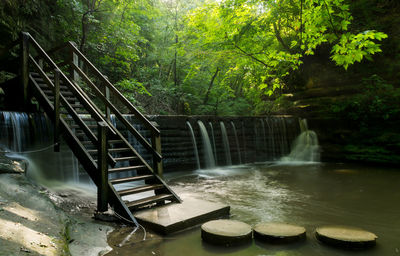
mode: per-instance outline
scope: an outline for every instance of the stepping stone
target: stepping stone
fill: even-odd
[[[298,241],[306,238],[306,230],[304,227],[283,223],[258,223],[254,228],[254,236],[256,240],[272,243],[288,243]]]
[[[241,245],[250,242],[252,239],[252,230],[251,226],[245,223],[239,221],[231,220],[214,220],[204,223],[201,227],[201,236],[204,241],[216,245],[233,246],[237,245]]]
[[[358,249],[371,247],[375,245],[376,243],[377,236],[373,233],[357,228],[352,227],[336,226],[325,226],[317,228],[315,233],[318,240],[324,243],[335,246],[339,247],[350,248]]]

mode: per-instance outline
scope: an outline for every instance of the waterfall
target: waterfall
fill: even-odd
[[[247,158],[246,145],[246,139],[245,126],[243,121],[241,122],[242,136],[242,143],[243,147],[244,161],[247,162]]]
[[[264,120],[262,119],[260,119],[262,132],[263,138],[263,150],[264,152],[267,148],[266,139],[266,134]]]
[[[233,130],[235,138],[237,151],[239,160],[239,163],[242,164],[241,154],[240,150],[239,141],[236,128],[234,123],[232,120],[231,123]],[[265,135],[265,132],[264,133]]]
[[[22,150],[26,150],[26,145],[29,140],[29,120],[28,114],[24,113],[12,112],[2,112],[3,125],[1,131],[0,142],[2,146],[12,151],[17,152],[21,152]]]
[[[215,166],[215,162],[213,153],[208,133],[205,126],[203,122],[199,120],[198,123],[202,138],[203,152],[204,161],[205,161],[206,168],[214,168]]]
[[[191,134],[192,141],[194,150],[194,154],[196,159],[197,165],[197,169],[200,169],[200,163],[199,156],[198,152],[197,145],[193,129],[189,121],[187,121],[186,124],[188,127]]]
[[[287,132],[285,118],[281,117],[279,117],[280,133],[280,141],[281,155],[287,154],[288,152],[286,143],[287,141]]]
[[[211,131],[213,149],[214,155],[215,165],[217,165],[217,153],[215,139],[214,131],[213,127],[212,122],[209,122],[209,124]]]
[[[230,148],[227,133],[226,128],[223,122],[224,121],[220,121],[220,125],[221,129],[222,138],[224,149],[225,156],[226,160],[226,164],[228,165],[232,165],[231,155],[230,152]]]
[[[15,159],[20,159],[25,160],[28,164],[26,175],[32,180],[38,183],[51,185],[51,181],[74,182],[80,182],[80,174],[77,160],[73,155],[72,151],[62,142],[60,152],[53,152],[53,127],[50,121],[45,115],[37,113],[31,114],[4,111],[0,113],[0,148],[6,148],[6,151],[11,151],[5,156]]]
[[[308,129],[308,127],[306,119],[300,119],[299,121],[300,125],[301,133],[295,140],[292,147],[290,154],[282,158],[281,161],[288,162],[320,162],[320,156],[318,140],[317,135],[314,131]]]

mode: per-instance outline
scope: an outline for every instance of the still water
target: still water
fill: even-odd
[[[381,256],[392,255],[400,255],[400,169],[390,168],[383,168],[346,164],[290,164],[266,163],[262,164],[238,166],[218,169],[166,174],[167,181],[178,194],[231,205],[231,219],[242,221],[252,225],[262,222],[273,221],[290,223],[304,226],[307,230],[307,241],[289,245],[269,245],[256,242],[246,246],[231,248],[220,248],[203,243],[200,237],[200,228],[196,228],[163,238],[148,233],[145,241],[139,240],[114,249],[109,255],[232,255],[274,255],[278,256],[315,255],[377,255]],[[328,247],[318,242],[314,236],[314,231],[319,225],[339,225],[356,226],[375,233],[378,237],[377,246],[371,249],[362,251],[350,251]],[[124,237],[118,237],[117,233],[109,238],[115,242]]]

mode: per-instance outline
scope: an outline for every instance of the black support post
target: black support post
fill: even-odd
[[[60,70],[56,69],[54,71],[54,104],[54,116],[55,114],[54,121],[54,151],[59,153],[60,149]]]
[[[108,210],[108,171],[107,156],[108,158],[107,149],[107,131],[108,125],[104,122],[98,122],[98,159],[97,163],[98,167],[98,171],[100,175],[100,182],[98,186],[98,199],[97,210],[100,212],[104,212]]]
[[[161,155],[161,138],[160,133],[156,133],[154,132],[151,139],[152,141],[152,146],[155,150],[155,151]],[[163,176],[163,169],[162,160],[157,158],[153,156],[153,167],[158,175],[162,178]],[[157,124],[156,126],[158,126]]]

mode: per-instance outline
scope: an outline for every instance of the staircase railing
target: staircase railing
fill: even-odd
[[[107,134],[116,134],[109,124],[107,120],[96,107],[92,105],[87,95],[76,84],[72,83],[29,33],[22,33],[22,77],[23,85],[31,80],[33,84],[33,89],[26,92],[29,97],[34,93],[36,98],[54,123],[54,129],[56,150],[58,150],[60,130],[65,134],[65,139],[84,168],[97,186],[98,188],[98,210],[103,211],[107,209],[108,202],[113,206],[115,211],[134,222],[137,227],[138,223],[108,180],[108,166],[110,161],[114,161],[107,149]],[[85,108],[92,117],[96,120],[98,129],[97,136],[90,129],[64,96],[60,92],[60,82],[62,81]],[[98,161],[94,160],[71,129],[60,113],[61,105],[84,132],[97,149]],[[30,76],[29,71],[30,67],[34,68],[49,88],[53,91],[54,98],[52,103],[37,83],[34,78]],[[54,71],[54,82],[44,70]],[[38,56],[34,58],[30,51],[34,49]]]
[[[41,60],[44,60],[50,70],[53,70],[55,78],[60,82],[62,81],[74,94],[82,103],[88,111],[95,119],[98,122],[105,122],[106,120],[95,107],[91,104],[89,99],[81,89],[69,80],[48,55],[28,32],[22,32],[23,42],[26,46],[23,47],[23,55],[28,57],[28,59],[23,58],[22,69],[22,77],[23,85],[27,84],[29,79],[29,75],[27,71],[30,62],[48,86],[54,90],[54,102],[49,102],[53,107],[56,122],[54,127],[59,127],[59,121],[60,111],[55,107],[60,105],[60,103],[64,106],[68,113],[81,128],[94,145],[98,143],[98,139],[67,100],[61,95],[59,93],[56,86],[45,72],[42,66],[43,64],[39,64],[36,60],[38,57],[33,57],[30,53],[29,45],[33,47]],[[55,131],[55,135],[59,135],[59,131]],[[27,91],[27,95],[31,94]],[[60,102],[56,102],[59,98]]]
[[[161,141],[160,132],[156,126],[151,122],[138,110],[86,57],[83,53],[79,51],[73,42],[68,42],[47,52],[53,54],[66,49],[69,55],[69,58],[58,65],[69,70],[70,75],[72,79],[70,79],[76,83],[84,82],[87,87],[95,96],[97,100],[100,100],[102,106],[98,106],[104,109],[103,117],[112,125],[110,121],[110,114],[114,114],[115,118],[124,126],[125,130],[132,134],[139,143],[149,152],[153,159],[153,168],[158,175],[162,176],[163,170],[162,171]],[[119,105],[125,107],[129,112],[123,114],[133,114],[143,127],[150,131],[151,143],[124,117],[122,112],[114,105]],[[118,101],[117,104],[115,102],[111,102],[111,98]],[[98,82],[93,81],[97,78]],[[78,79],[79,76],[81,80]]]

